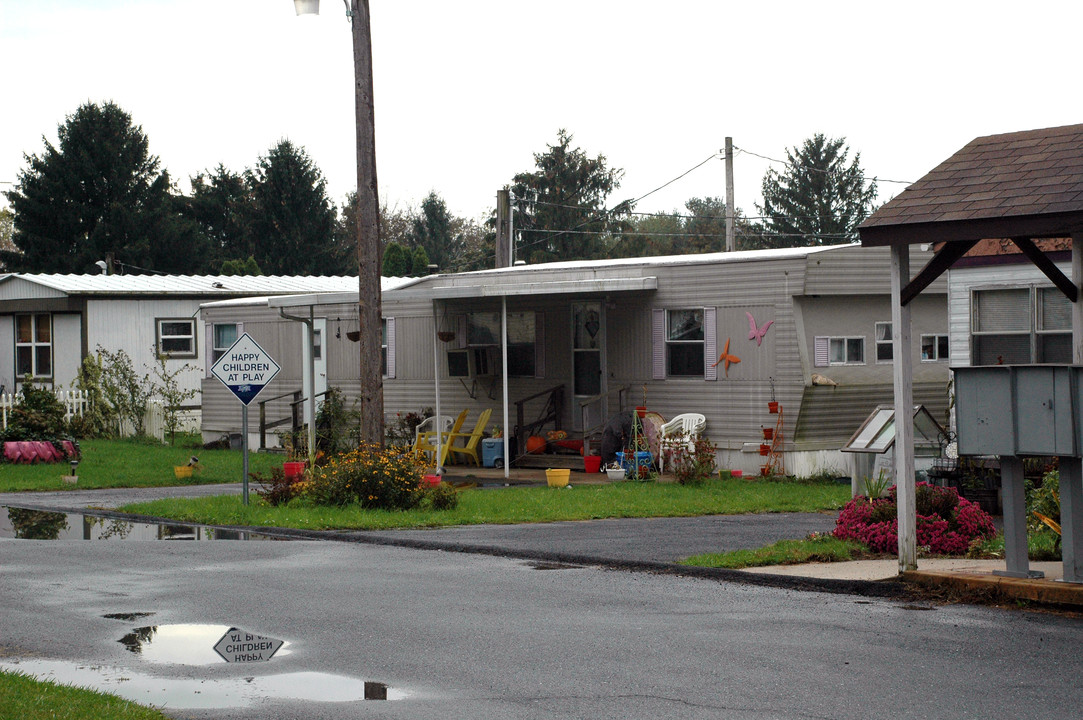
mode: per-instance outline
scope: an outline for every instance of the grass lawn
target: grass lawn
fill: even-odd
[[[605,485],[585,485],[564,489],[541,487],[518,487],[484,490],[474,489],[461,491],[458,508],[438,512],[426,509],[405,511],[364,510],[357,506],[339,508],[296,505],[272,507],[263,503],[253,491],[251,504],[245,507],[237,496],[163,500],[126,505],[121,511],[209,524],[282,527],[318,530],[333,529],[377,529],[431,527],[489,523],[504,524],[631,517],[667,517],[774,512],[811,512],[839,510],[850,498],[849,485],[819,484],[731,479],[688,486],[669,483],[644,483],[624,482]]]
[[[39,720],[100,720],[105,717],[114,720],[169,720],[167,716],[156,710],[133,703],[116,696],[85,689],[36,680],[23,673],[0,671],[0,719]]]
[[[754,550],[742,550],[720,553],[710,553],[693,556],[680,561],[684,565],[738,569],[752,567],[819,562],[838,562],[864,558],[872,556],[863,544],[854,541],[837,539],[829,535],[817,535],[816,537],[800,540],[785,540]]]
[[[68,463],[44,464],[0,464],[0,492],[25,491],[42,491],[126,487],[171,486],[189,484],[210,484],[242,481],[242,455],[239,451],[221,450],[206,450],[196,445],[178,442],[175,446],[163,445],[153,441],[129,439],[93,439],[80,441],[81,459],[77,469],[78,484],[63,482],[62,477],[71,473]],[[267,473],[271,467],[283,463],[283,455],[249,452],[249,471]],[[192,455],[197,456],[202,467],[187,480],[177,480],[173,466],[186,465]]]

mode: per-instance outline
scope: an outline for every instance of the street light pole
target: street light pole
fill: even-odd
[[[382,323],[381,314],[381,249],[375,146],[373,87],[369,0],[344,0],[351,23],[354,63],[357,176],[356,209],[358,227],[356,240],[359,276],[360,372],[360,433],[362,441],[382,446],[384,438],[384,405],[381,366]],[[318,0],[294,0],[297,14],[318,13]]]

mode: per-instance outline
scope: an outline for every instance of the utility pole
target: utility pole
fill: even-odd
[[[509,191],[505,189],[497,191],[496,214],[496,241],[495,252],[496,260],[494,265],[498,268],[511,266],[509,234],[510,230],[509,225],[510,213]]]
[[[360,435],[362,440],[382,447],[384,440],[384,398],[381,371],[381,246],[374,131],[373,71],[371,45],[369,0],[351,0],[351,20],[355,76],[355,100],[357,171],[357,209],[358,225],[357,248],[359,266],[360,382]]]
[[[735,237],[734,182],[732,137],[725,137],[725,146],[726,198],[726,216],[725,249],[728,253],[736,250]]]

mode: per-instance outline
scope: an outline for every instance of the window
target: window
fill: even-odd
[[[876,322],[875,327],[876,355],[876,362],[891,362],[893,358],[892,322]]]
[[[214,324],[213,329],[213,341],[212,356],[211,363],[215,362],[235,343],[238,338],[238,326],[232,322],[227,324]]]
[[[814,338],[814,348],[815,352],[814,365],[818,367],[831,365],[864,364],[864,349],[865,341],[864,337],[833,337],[819,336]]]
[[[949,344],[947,335],[921,335],[921,360],[926,362],[937,361],[944,361],[949,359]]]
[[[508,374],[512,377],[536,377],[536,319],[533,311],[507,313]],[[467,324],[468,345],[476,347],[499,346],[501,313],[497,312],[469,313]]]
[[[175,357],[196,357],[195,323],[194,319],[156,319],[157,350],[159,354]]]
[[[667,311],[666,339],[666,360],[667,374],[671,376],[704,376],[704,317],[703,308],[699,309],[683,309]]]
[[[1050,363],[1070,363],[1072,359],[1071,338],[1071,302],[1056,288],[1006,288],[973,291],[971,299],[972,323],[972,362],[976,365]]]
[[[52,376],[52,347],[51,314],[15,315],[16,339],[15,347],[16,363],[16,376],[21,377],[28,375],[39,378]]]

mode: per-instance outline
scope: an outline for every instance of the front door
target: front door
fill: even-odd
[[[325,343],[327,322],[325,318],[318,318],[313,320],[314,375],[315,379],[316,407],[317,412],[322,404],[323,396],[327,389],[327,364]],[[300,323],[302,335],[301,342],[303,353],[302,377],[303,381],[303,392],[306,399],[304,406],[304,419],[306,424],[312,422],[309,406],[307,399],[312,391],[308,374],[309,352],[309,347],[306,335],[309,327],[306,323]]]
[[[572,375],[573,397],[572,411],[573,429],[581,431],[601,424],[606,416],[605,398],[606,384],[603,368],[605,364],[604,350],[605,338],[603,306],[601,302],[584,302],[572,304]],[[601,396],[597,401],[582,408],[580,402]]]

